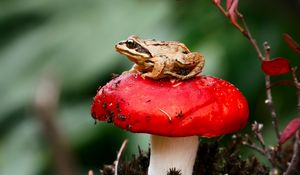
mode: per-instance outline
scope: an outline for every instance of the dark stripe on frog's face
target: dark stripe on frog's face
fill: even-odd
[[[119,42],[115,47],[116,47],[117,51],[121,53],[125,52],[127,53],[126,55],[136,55],[147,57],[152,57],[152,56],[148,49],[147,49],[140,44],[136,41],[132,39],[127,39],[129,40]]]
[[[150,56],[148,57],[152,57],[152,56],[148,49],[145,48],[140,45],[138,45],[135,50],[136,52],[146,54]]]
[[[135,47],[137,48],[130,47],[132,48],[128,48],[127,40],[125,41],[119,42],[119,43],[115,45],[116,51],[117,51],[122,54],[128,57],[128,59],[138,64],[142,64],[139,62],[144,62],[146,60],[150,59],[152,56],[148,50],[146,49],[145,49],[137,43],[135,43]]]
[[[149,57],[153,57],[152,56],[149,50],[141,45],[144,45],[142,44],[143,42],[144,41],[140,40],[140,38],[136,36],[133,36],[129,37],[126,41],[126,43],[125,43],[128,48],[134,50],[139,53],[144,54],[145,54],[149,55]]]

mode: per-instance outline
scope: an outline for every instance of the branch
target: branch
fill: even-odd
[[[242,26],[237,23],[231,21],[227,11],[222,7],[220,3],[215,3],[214,0],[212,0],[213,4],[217,7],[222,14],[230,20],[232,25],[237,29],[239,30],[239,32],[243,34],[249,41],[254,48],[257,53],[259,60],[262,61],[264,60],[264,58],[261,51],[258,46],[255,39],[253,38],[251,33],[242,14],[236,10],[235,12],[239,18],[242,22]]]
[[[221,12],[225,16],[230,20],[232,25],[240,31],[248,40],[255,50],[259,59],[261,62],[265,60],[270,60],[270,47],[269,45],[266,41],[264,44],[265,57],[262,53],[251,33],[245,20],[243,14],[239,12],[236,10],[235,12],[240,20],[241,20],[242,26],[241,26],[236,22],[232,22],[229,17],[227,11],[222,7],[220,3],[217,3],[213,0],[212,1],[213,3]],[[273,103],[272,95],[270,86],[271,88],[270,76],[266,75],[265,76],[266,94],[267,98],[265,102],[267,104],[271,114],[272,119],[272,123],[277,139],[279,139],[280,135],[278,126],[278,122],[277,117]],[[299,106],[300,104],[300,98],[299,100]],[[300,95],[300,90],[299,92],[299,97]]]
[[[265,156],[265,151],[250,139],[248,135],[247,134],[243,137],[246,139],[242,141],[242,144],[250,148],[255,150],[261,154]]]
[[[123,142],[117,155],[117,158],[114,164],[115,164],[115,170],[114,175],[118,175],[118,167],[119,161],[124,150],[128,142],[128,139],[125,139]]]
[[[285,169],[283,165],[276,159],[277,152],[278,150],[273,148],[273,147],[266,146],[263,136],[262,132],[263,126],[263,124],[255,122],[252,125],[252,130],[256,138],[260,144],[260,147],[253,143],[247,135],[246,137],[247,139],[241,143],[245,144],[244,145],[249,147],[257,151],[263,155],[268,159],[271,164],[273,168],[278,168],[282,170],[284,170]]]
[[[51,151],[53,152],[54,162],[56,169],[58,175],[76,175],[77,173],[70,151],[65,139],[62,134],[60,129],[55,121],[56,116],[56,111],[59,99],[59,92],[58,83],[48,76],[44,76],[42,80],[38,87],[34,106],[37,113],[37,118],[40,122],[43,128],[44,135],[48,142],[50,146]]]
[[[265,78],[266,94],[266,98],[265,103],[268,107],[271,115],[273,128],[274,128],[277,139],[279,140],[280,136],[280,132],[279,131],[277,115],[275,109],[273,102],[272,93],[271,88],[267,88],[271,86],[270,76],[266,74],[265,74]],[[264,45],[265,55],[265,57],[264,57],[266,61],[270,60],[270,46],[267,41],[266,43],[265,41]]]
[[[300,110],[300,84],[298,78],[296,74],[297,67],[293,67],[292,69],[291,67],[291,70],[293,78],[294,84],[296,88],[297,97],[298,97],[297,109]],[[300,114],[300,111],[299,112]]]
[[[293,149],[294,151],[292,159],[289,166],[287,170],[284,174],[285,175],[289,175],[300,174],[300,155],[299,157],[300,153],[300,132],[299,129],[296,135],[296,139],[294,145],[294,149]]]
[[[254,48],[257,54],[260,61],[263,61],[265,59],[262,54],[262,53],[257,44],[255,39],[253,38],[251,33],[243,16],[241,13],[237,12],[238,14],[238,16],[242,22],[244,29],[243,33],[242,31],[241,33],[248,39],[250,43]]]

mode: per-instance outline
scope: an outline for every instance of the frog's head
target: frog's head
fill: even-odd
[[[138,64],[143,64],[143,62],[151,58],[152,58],[152,56],[150,52],[146,47],[144,40],[141,39],[137,36],[129,36],[127,40],[121,41],[115,45],[116,51],[126,56],[132,61]]]

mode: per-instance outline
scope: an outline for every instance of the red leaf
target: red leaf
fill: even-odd
[[[296,118],[289,122],[285,129],[283,131],[280,137],[279,143],[282,144],[286,142],[289,138],[293,136],[300,127],[300,117],[299,117],[297,118]]]
[[[226,9],[229,10],[229,9],[232,5],[232,0],[227,0],[226,3]]]
[[[272,76],[276,76],[284,74],[289,73],[290,69],[290,65],[288,59],[279,57],[269,61],[263,61],[261,67],[265,74]]]
[[[298,43],[289,35],[285,33],[283,36],[284,41],[285,41],[290,48],[294,51],[300,54],[300,47]]]
[[[238,4],[238,0],[227,0],[227,3],[226,3],[228,14],[227,14],[230,20],[233,24],[237,24],[237,12]]]

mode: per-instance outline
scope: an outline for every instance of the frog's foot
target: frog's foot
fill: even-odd
[[[155,79],[159,79],[159,77],[155,75],[151,72],[146,72],[148,73],[144,73],[140,76],[144,79],[146,79],[146,76],[148,78]]]
[[[199,72],[191,73],[190,73],[187,75],[182,75],[172,72],[168,71],[164,73],[171,76],[172,76],[179,79],[184,80],[189,79],[197,75],[198,73],[199,75]]]

